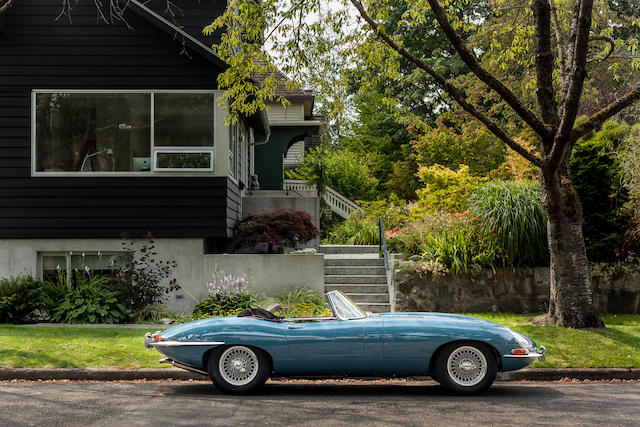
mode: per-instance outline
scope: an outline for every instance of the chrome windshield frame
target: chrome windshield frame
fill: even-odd
[[[353,320],[366,318],[367,314],[345,295],[340,291],[334,290],[326,293],[325,295],[334,316],[340,320]],[[346,316],[345,312],[359,313],[359,316]],[[337,307],[341,304],[348,309],[340,311]]]

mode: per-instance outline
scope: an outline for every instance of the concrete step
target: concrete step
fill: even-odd
[[[325,266],[324,271],[326,275],[386,275],[386,271],[383,266],[377,267],[379,266]]]
[[[378,258],[361,258],[341,257],[337,257],[325,256],[324,261],[325,267],[330,266],[384,266],[384,259]]]
[[[375,303],[389,303],[389,293],[346,293],[345,295],[351,299],[355,303],[359,306],[364,304]]]
[[[336,290],[346,293],[383,293],[388,292],[388,287],[385,283],[384,285],[380,284],[329,284],[325,284],[325,292]]]
[[[387,279],[386,275],[324,275],[325,284],[387,284]]]
[[[358,304],[358,305],[363,311],[377,313],[390,312],[390,304],[388,303],[372,303],[368,304]]]
[[[319,245],[319,252],[327,254],[379,254],[379,246],[375,245]]]

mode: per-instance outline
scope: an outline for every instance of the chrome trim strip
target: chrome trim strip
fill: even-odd
[[[214,346],[226,344],[224,342],[214,341],[208,342],[210,341],[194,342],[168,341],[164,341],[158,342],[152,341],[147,344],[157,347],[165,347],[188,346]]]

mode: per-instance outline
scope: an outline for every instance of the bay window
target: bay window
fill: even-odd
[[[180,171],[213,172],[215,163],[214,141],[215,137],[215,101],[213,92],[111,91],[36,91],[33,96],[34,172],[39,173],[151,173],[155,171]]]

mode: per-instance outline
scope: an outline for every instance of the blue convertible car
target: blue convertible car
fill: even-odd
[[[213,318],[182,324],[154,334],[146,333],[145,344],[147,348],[154,347],[167,357],[161,360],[178,367],[208,375],[218,388],[229,393],[249,393],[262,386],[270,376],[339,375],[365,376],[430,375],[450,391],[461,393],[477,393],[490,388],[498,371],[511,371],[526,367],[537,359],[545,360],[545,348],[537,346],[530,338],[495,323],[476,318],[459,315],[434,313],[393,313],[373,314],[365,313],[343,294],[336,290],[325,294],[334,316],[313,318],[278,318],[267,312],[262,316]]]

